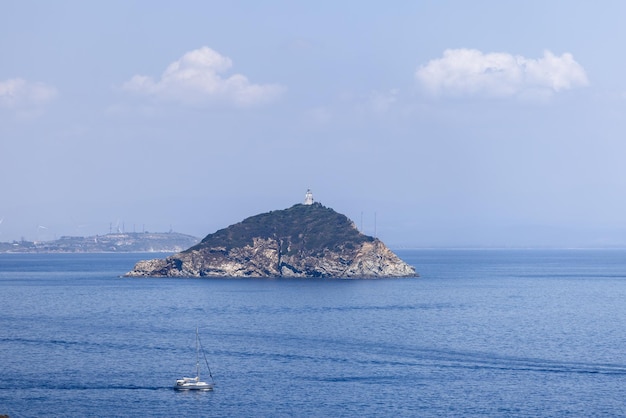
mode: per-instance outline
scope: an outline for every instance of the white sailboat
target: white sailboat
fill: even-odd
[[[210,368],[200,341],[198,330],[196,327],[196,377],[184,377],[181,379],[177,379],[174,389],[179,390],[192,390],[211,391],[214,387],[214,383]],[[208,370],[211,381],[210,383],[200,380],[200,353],[201,351]]]

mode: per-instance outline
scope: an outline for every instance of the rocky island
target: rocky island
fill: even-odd
[[[403,261],[391,251],[378,239],[360,233],[352,221],[345,216],[319,203],[313,203],[308,194],[304,204],[297,204],[289,208],[256,215],[207,236],[199,243],[186,250],[163,259],[139,261],[125,277],[228,277],[232,278],[253,277],[350,278],[417,277],[414,268]]]

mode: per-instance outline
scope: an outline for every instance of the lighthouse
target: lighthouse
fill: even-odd
[[[314,202],[313,195],[310,189],[308,189],[305,196],[304,205],[312,205]]]

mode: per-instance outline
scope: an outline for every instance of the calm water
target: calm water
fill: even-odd
[[[223,417],[307,416],[626,416],[626,251],[436,251],[422,250],[397,252],[423,275],[417,279],[312,281],[292,280],[136,279],[118,278],[138,260],[152,255],[123,254],[91,255],[0,255],[0,412],[15,417],[48,416],[205,416]],[[194,330],[198,325],[216,383],[215,392],[181,393],[171,389],[175,379],[192,373],[195,365]]]

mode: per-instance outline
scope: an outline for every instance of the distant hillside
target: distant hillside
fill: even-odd
[[[416,276],[415,269],[402,261],[379,240],[361,233],[347,217],[317,203],[308,205],[299,203],[288,209],[273,211],[251,217],[207,236],[198,244],[182,252],[163,259],[140,261],[127,276],[136,277],[330,277],[403,277]]]
[[[198,243],[198,238],[188,235],[173,232],[169,233],[120,233],[83,237],[64,236],[57,240],[40,242],[20,241],[9,243],[0,243],[0,252],[23,253],[91,253],[114,252],[178,252]]]

